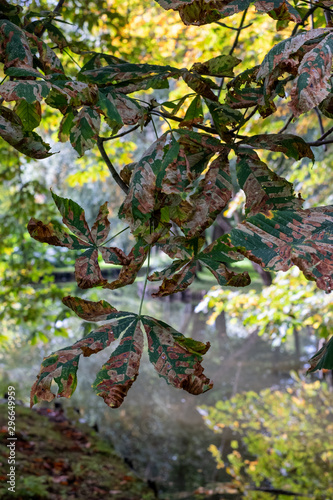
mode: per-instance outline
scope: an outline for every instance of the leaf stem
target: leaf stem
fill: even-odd
[[[147,285],[149,272],[150,264],[150,258],[151,246],[149,245],[148,257],[147,266],[147,271],[146,273],[144,285],[141,299],[139,311],[138,315],[141,316],[142,309]]]
[[[107,240],[108,241],[103,242],[103,246],[107,243],[108,243],[114,239],[119,235],[128,229],[129,229],[129,226],[127,226],[127,227],[123,229]]]
[[[107,166],[112,176],[115,181],[124,192],[127,196],[129,190],[128,186],[125,183],[121,178],[120,176],[114,167],[107,154],[104,148],[103,141],[101,137],[97,137],[97,145],[101,154],[101,155]]]

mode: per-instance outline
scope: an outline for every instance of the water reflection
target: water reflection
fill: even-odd
[[[181,302],[177,300],[159,301],[146,299],[143,312],[163,320],[186,335],[200,341],[211,341],[211,348],[206,355],[203,363],[205,374],[214,380],[214,388],[207,393],[195,396],[169,386],[159,377],[149,362],[147,352],[143,356],[139,376],[119,410],[111,410],[92,392],[91,385],[97,372],[110,355],[109,350],[81,360],[78,375],[78,387],[71,400],[63,402],[71,418],[79,418],[97,426],[106,439],[111,439],[116,449],[139,475],[157,484],[162,498],[175,498],[182,492],[192,492],[197,488],[210,482],[225,479],[225,472],[217,471],[215,462],[207,448],[212,444],[219,446],[221,438],[205,425],[196,407],[204,405],[213,405],[219,400],[225,400],[238,393],[249,390],[258,391],[266,387],[283,386],[290,380],[289,371],[299,367],[302,356],[309,344],[306,338],[299,338],[296,352],[292,338],[282,345],[272,348],[270,343],[254,334],[248,336],[240,326],[230,325],[221,317],[215,326],[206,324],[206,318],[203,313],[195,314],[194,309],[197,301]],[[51,352],[72,343],[72,339],[55,338],[50,344],[38,349],[24,346],[20,352],[14,352],[2,362],[2,375],[20,385],[21,397],[26,397],[38,371],[42,357]],[[104,291],[104,298],[121,310],[138,311],[139,300],[136,284],[130,290],[113,292]],[[78,339],[83,335],[82,321],[72,318],[70,322],[70,335]],[[79,412],[72,411],[75,406]]]

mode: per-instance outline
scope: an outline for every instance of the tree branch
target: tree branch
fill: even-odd
[[[291,115],[285,124],[282,128],[278,133],[279,134],[283,133],[288,127],[292,120],[294,116],[295,115]]]
[[[101,141],[104,142],[119,138],[125,136],[130,133],[134,131],[140,127],[140,124],[138,124],[136,125],[130,129],[123,132],[119,134],[105,138],[104,137],[100,137]]]
[[[128,194],[129,188],[121,178],[116,170],[113,165],[105,151],[102,138],[98,137],[97,141],[97,145],[101,154],[101,155],[107,166],[113,178],[118,185],[124,192],[126,194]]]
[[[319,9],[319,5],[315,5],[309,9],[302,19],[301,22],[297,23],[294,28],[291,35],[292,36],[296,35],[297,31],[300,26],[304,26],[305,22],[314,12],[318,7]]]
[[[247,12],[248,12],[248,9],[246,9],[243,13],[240,23],[239,27],[237,29],[237,33],[232,46],[229,52],[229,55],[232,55],[237,46],[239,39],[240,34],[242,29],[244,29],[244,24]],[[219,100],[221,94],[224,82],[224,76],[221,80],[217,97],[218,97]]]
[[[160,111],[155,111],[155,110],[150,113],[156,116],[160,116],[174,121],[181,122],[185,119],[179,117],[167,114]],[[218,133],[216,129],[211,127],[204,126],[199,124],[193,124],[193,127],[200,129],[209,133],[215,134],[217,135]]]

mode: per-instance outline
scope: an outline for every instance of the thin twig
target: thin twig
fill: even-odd
[[[229,52],[229,55],[232,55],[237,46],[239,39],[240,33],[243,28],[245,20],[246,15],[248,11],[248,9],[246,9],[243,13],[240,23],[239,27],[237,29],[237,33],[232,46]],[[217,96],[219,100],[221,94],[224,82],[224,76],[221,80]]]
[[[252,111],[241,124],[241,125],[234,128],[229,131],[232,133],[233,133],[240,129],[241,128],[255,115],[258,110],[258,106],[256,106]]]
[[[316,112],[318,119],[319,127],[322,135],[326,134],[325,133],[325,130],[323,125],[322,118],[319,111],[318,107],[316,106],[314,109],[315,113]],[[328,146],[324,145],[324,151],[327,151],[327,147]]]
[[[304,26],[305,22],[314,12],[319,6],[317,5],[315,5],[309,9],[300,22],[296,24],[292,32],[291,36],[297,35],[296,34],[300,26]]]
[[[320,141],[320,140],[312,142],[311,142],[306,143],[310,146],[316,147],[328,144],[332,144],[333,142],[333,138],[332,140],[324,141]]]
[[[237,28],[229,26],[221,22],[217,21],[215,21],[216,23],[217,24],[223,27],[236,31],[240,31],[245,29],[251,26],[254,23],[249,23],[248,25],[241,27],[237,27]]]
[[[163,113],[163,112],[155,110],[151,112],[151,114],[165,118],[167,118],[174,121],[181,122],[183,121],[183,118]],[[215,128],[205,126],[198,124],[193,124],[193,127],[200,129],[209,133],[215,134],[219,134]]]
[[[53,14],[55,15],[59,13],[62,7],[65,2],[65,0],[59,0],[57,4],[53,10]],[[46,29],[45,23],[42,28],[38,34],[37,36],[40,38],[44,33]]]
[[[282,128],[278,133],[279,134],[283,133],[288,127],[294,117],[294,115],[291,115],[285,124]]]
[[[124,192],[126,194],[128,194],[129,188],[121,178],[110,160],[104,148],[103,142],[101,137],[98,137],[97,141],[97,145],[101,154],[101,155],[107,166],[112,176],[115,181]]]
[[[333,127],[332,127],[326,131],[318,140],[318,141],[322,141],[324,139],[333,132]]]
[[[138,124],[136,125],[130,129],[127,130],[119,134],[105,138],[104,137],[100,137],[100,138],[102,142],[106,142],[112,140],[125,136],[130,133],[134,131],[140,127],[140,124]]]

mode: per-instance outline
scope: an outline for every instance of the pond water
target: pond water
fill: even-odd
[[[199,300],[188,295],[186,302],[177,300],[177,296],[171,300],[153,300],[147,297],[142,313],[151,315],[166,322],[184,334],[198,340],[211,343],[211,348],[204,357],[205,374],[214,381],[214,389],[202,395],[194,396],[169,386],[157,374],[150,363],[146,351],[141,364],[140,373],[120,409],[114,410],[107,407],[101,398],[97,397],[91,388],[96,373],[109,356],[110,350],[81,360],[78,372],[78,386],[71,400],[61,400],[70,418],[85,421],[92,425],[97,425],[99,432],[113,443],[116,449],[139,476],[155,483],[161,498],[191,498],[190,492],[212,481],[223,480],[223,472],[217,471],[215,462],[207,448],[211,443],[218,445],[221,439],[206,426],[198,410],[199,405],[213,405],[218,400],[228,398],[237,393],[250,390],[258,391],[266,387],[282,387],[291,382],[289,371],[301,368],[308,357],[310,348],[313,352],[315,348],[310,339],[302,336],[296,343],[292,337],[280,346],[272,347],[270,342],[253,334],[249,336],[242,327],[227,323],[225,334],[223,318],[219,318],[216,325],[207,325],[207,315],[193,312]],[[61,347],[72,344],[74,340],[83,336],[82,320],[72,318],[68,323],[70,339],[57,337],[48,344],[33,347],[26,345],[3,358],[0,365],[2,379],[18,386],[21,398],[25,401],[39,368],[42,357]],[[127,291],[105,292],[102,298],[109,301],[120,310],[138,311],[140,301],[137,286],[133,284]]]

